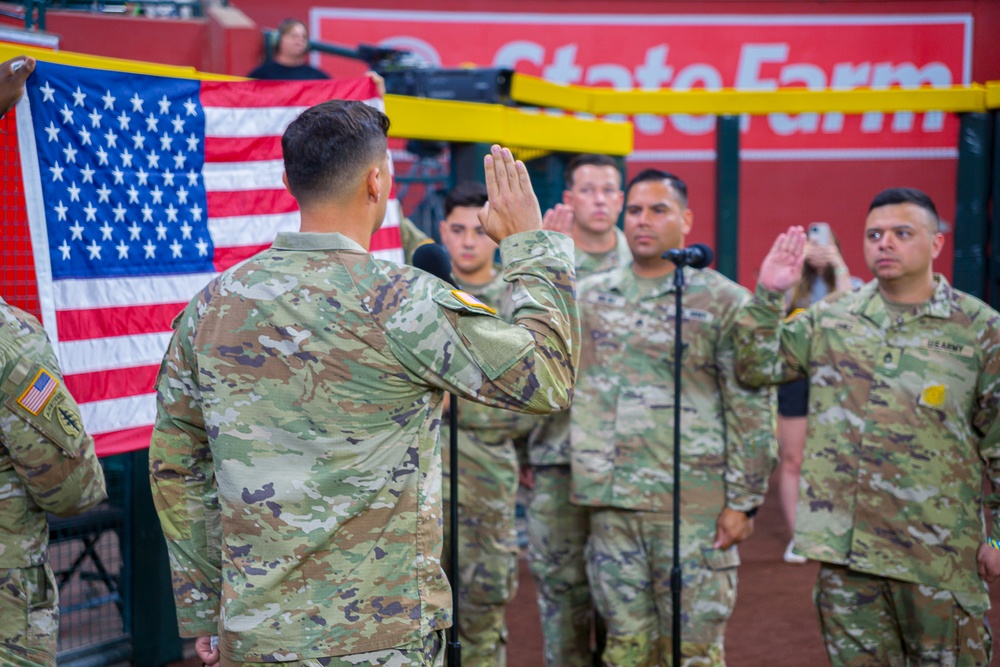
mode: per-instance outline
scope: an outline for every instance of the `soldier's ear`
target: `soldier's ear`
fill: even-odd
[[[369,200],[376,204],[380,201],[382,193],[382,185],[380,181],[381,172],[381,168],[377,165],[370,168],[365,179],[367,190]]]

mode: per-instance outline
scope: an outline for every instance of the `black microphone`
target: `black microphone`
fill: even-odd
[[[672,249],[663,253],[662,258],[669,260],[679,267],[687,266],[696,269],[701,269],[707,267],[714,259],[714,254],[710,247],[704,244],[698,243],[685,248],[678,248]]]
[[[416,268],[426,271],[450,285],[455,286],[455,282],[451,273],[451,262],[450,257],[443,245],[436,243],[425,243],[415,250],[412,257],[412,264]]]

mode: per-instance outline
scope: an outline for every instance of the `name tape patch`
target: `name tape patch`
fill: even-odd
[[[945,352],[971,358],[974,354],[972,347],[968,345],[964,345],[945,340],[937,340],[931,339],[923,341],[924,347],[931,350]]]

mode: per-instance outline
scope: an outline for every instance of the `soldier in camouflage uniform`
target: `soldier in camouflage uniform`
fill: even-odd
[[[504,618],[505,608],[517,592],[518,549],[515,523],[515,507],[518,482],[518,461],[514,440],[525,438],[535,420],[528,416],[460,399],[458,412],[459,516],[459,634],[463,664],[469,667],[506,666],[507,631]],[[452,272],[459,287],[507,316],[513,311],[511,285],[503,280],[493,264],[497,244],[485,234],[476,214],[487,201],[487,189],[480,183],[464,182],[452,189],[445,199],[445,220],[440,223],[441,238],[452,260]],[[449,549],[449,432],[446,419],[442,434],[444,469],[445,572],[450,572]]]
[[[280,234],[270,249],[223,273],[196,296],[178,318],[158,382],[159,407],[149,455],[154,497],[170,552],[179,625],[209,665],[220,659],[208,640],[217,631],[223,664],[286,662],[291,665],[440,665],[441,631],[450,625],[450,590],[440,563],[442,536],[439,430],[445,390],[485,404],[541,413],[566,407],[572,389],[579,340],[570,239],[540,230],[541,216],[524,165],[496,145],[485,161],[490,200],[479,219],[501,247],[504,276],[522,295],[511,326],[483,303],[421,271],[373,259],[366,247],[382,220],[391,185],[386,152],[387,117],[360,102],[330,101],[303,112],[282,137],[286,182],[301,210],[301,233]]]
[[[769,475],[776,462],[773,415],[768,391],[742,388],[735,377],[731,330],[750,293],[711,269],[688,271],[684,292],[681,450],[681,508],[673,507],[674,344],[675,266],[661,255],[682,245],[692,223],[685,184],[675,176],[653,169],[639,173],[627,188],[624,226],[634,263],[581,281],[580,297],[583,338],[580,372],[571,413],[573,501],[591,508],[588,572],[595,603],[608,629],[604,666],[639,667],[670,664],[672,640],[671,571],[673,564],[673,514],[679,512],[681,524],[683,666],[722,666],[724,629],[736,599],[737,544],[752,534],[752,516],[763,501]]]
[[[549,667],[588,667],[595,663],[591,641],[594,610],[587,579],[584,550],[589,530],[588,509],[570,504],[569,413],[563,412],[544,419],[531,437],[528,452],[532,488],[526,510],[529,542],[528,556],[531,571],[536,583],[543,633],[545,664]],[[574,157],[567,166],[563,202],[572,212],[576,272],[580,278],[628,264],[632,260],[624,236],[616,225],[622,206],[621,174],[614,159],[606,155],[585,154]],[[548,222],[557,212],[551,210],[546,216]]]
[[[65,387],[51,344],[37,319],[0,299],[0,664],[19,666],[55,665],[58,627],[58,588],[47,558],[49,530],[46,512],[69,517],[97,504],[106,498],[103,472],[95,454],[93,439],[84,431],[78,406]]]
[[[753,385],[810,378],[809,420],[795,531],[795,551],[822,563],[814,593],[828,654],[833,666],[918,665],[987,665],[990,659],[991,639],[984,615],[990,605],[984,581],[1000,576],[1000,572],[1000,418],[1000,315],[982,302],[951,287],[931,266],[944,244],[935,207],[927,194],[907,187],[882,191],[872,202],[865,224],[864,255],[876,279],[855,292],[843,293],[818,303],[785,323],[781,319],[783,293],[801,274],[805,233],[798,226],[779,236],[762,266],[754,301],[738,331],[738,372]],[[982,478],[989,471],[993,492],[985,500],[991,523],[984,527]]]
[[[95,455],[93,439],[83,431],[79,408],[65,386],[51,344],[37,319],[0,299],[0,664],[21,667],[56,664],[58,621],[58,589],[47,558],[49,530],[46,512],[69,517],[106,499],[103,471]],[[0,64],[0,116],[5,115],[22,95],[25,81],[35,68],[35,60],[19,56]],[[16,71],[12,65],[21,62]]]

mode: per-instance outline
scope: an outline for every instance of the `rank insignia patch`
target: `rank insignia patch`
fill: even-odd
[[[34,415],[38,415],[50,400],[54,394],[59,385],[59,381],[54,378],[50,373],[43,368],[36,375],[28,389],[23,393],[17,401],[17,403]]]

